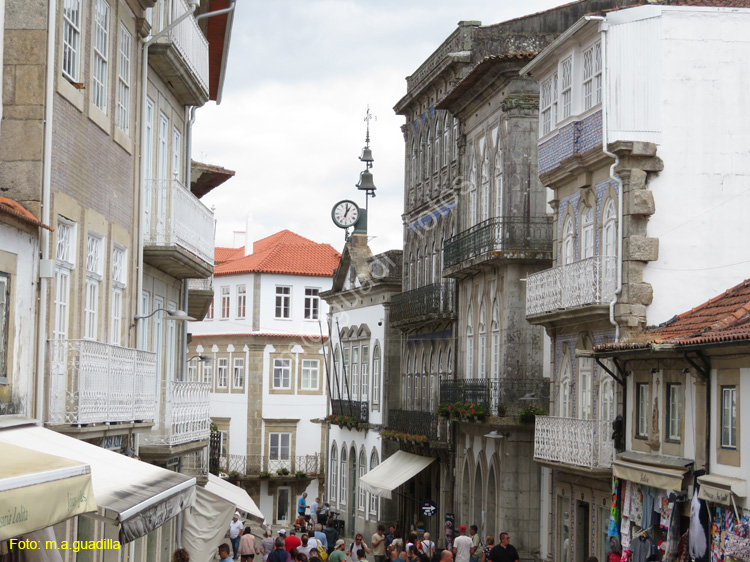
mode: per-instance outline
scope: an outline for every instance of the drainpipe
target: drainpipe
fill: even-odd
[[[51,167],[53,131],[53,99],[55,79],[55,64],[56,22],[57,4],[56,0],[49,0],[48,7],[47,73],[46,77],[43,152],[43,174],[41,196],[41,222],[48,225],[52,224],[50,215],[51,187]],[[46,358],[48,315],[48,299],[49,279],[53,274],[53,265],[50,259],[50,232],[46,229],[40,227],[40,247],[41,251],[39,272],[39,311],[37,325],[37,376],[35,392],[35,406],[34,417],[43,423],[44,409],[44,385]]]
[[[606,35],[609,25],[604,16],[586,16],[586,21],[598,21],[601,38],[603,63],[602,68],[602,151],[608,156],[615,160],[610,167],[609,178],[618,185],[617,259],[616,287],[613,299],[609,304],[610,323],[615,327],[615,341],[620,341],[620,327],[615,318],[615,307],[622,291],[623,279],[622,271],[623,257],[623,184],[621,179],[616,175],[615,170],[619,163],[619,157],[608,150],[608,119],[607,72],[607,63],[606,59],[607,51]]]

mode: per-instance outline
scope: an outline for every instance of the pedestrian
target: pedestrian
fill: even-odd
[[[285,543],[283,538],[280,536],[275,539],[274,547],[275,546],[274,550],[269,554],[268,558],[268,562],[289,562],[291,559],[290,554],[285,549]]]
[[[396,530],[395,526],[391,524],[389,527],[389,532],[386,536],[386,547],[390,546],[394,538],[394,534]]]
[[[490,552],[489,559],[492,562],[519,562],[519,556],[517,551],[514,546],[510,544],[510,538],[508,532],[502,532],[499,537],[500,543],[492,548]]]
[[[274,549],[274,540],[270,531],[267,528],[264,532],[264,538],[261,542],[261,551],[263,555],[263,562],[267,562],[268,556]]]
[[[411,555],[410,554],[410,548],[413,546],[417,547],[418,539],[418,535],[414,532],[413,532],[409,534],[408,539],[405,546],[405,551],[407,552],[407,556]],[[419,550],[418,547],[417,550]]]
[[[470,526],[469,535],[472,541],[472,547],[470,553],[470,562],[478,562],[481,554],[481,540],[478,534],[478,526],[474,524]]]
[[[310,506],[310,522],[313,529],[318,522],[318,513],[320,506],[320,498],[317,496]]]
[[[328,546],[327,539],[326,535],[322,531],[322,527],[319,522],[315,527],[314,536],[325,549],[328,550]]]
[[[375,562],[384,562],[386,550],[386,538],[384,534],[384,525],[379,523],[376,533],[372,535],[371,541],[373,554]]]
[[[430,532],[425,532],[422,539],[421,544],[421,548],[422,552],[428,556],[431,561],[435,554],[436,546],[434,542],[430,540]]]
[[[453,544],[453,552],[456,562],[470,562],[471,552],[473,545],[472,539],[466,535],[466,525],[460,525],[459,530],[459,536],[454,539]]]
[[[288,535],[285,539],[285,548],[289,553],[294,548],[298,548],[301,544],[301,540],[296,536],[296,532],[293,528],[292,530],[290,530]]]
[[[233,516],[232,521],[229,526],[229,537],[231,541],[233,552],[234,559],[238,558],[238,551],[240,539],[240,536],[243,531],[244,524],[240,520],[240,514],[236,510]]]
[[[318,513],[318,523],[324,526],[327,524],[328,518],[330,511],[330,503],[326,503],[321,507],[319,508]]]
[[[349,549],[346,554],[350,558],[351,562],[358,562],[358,558],[357,551],[361,549],[365,550],[365,552],[369,554],[371,551],[368,546],[364,542],[362,534],[357,533],[355,537],[355,541],[351,545]]]
[[[366,562],[366,554],[364,550],[365,549],[359,549],[357,552],[357,554],[358,562]]]
[[[390,560],[393,561],[400,559],[404,560],[406,562],[406,555],[404,551],[404,545],[399,532],[396,528],[393,531],[393,539],[389,547],[390,553]]]
[[[330,555],[336,547],[334,546],[339,538],[338,533],[332,525],[327,524],[323,530],[326,540],[328,554]]]
[[[174,551],[172,558],[172,562],[190,562],[190,556],[188,552],[183,548],[179,548]]]
[[[298,552],[296,558],[295,557],[296,562],[308,562],[308,558],[307,555],[301,552]]]
[[[346,555],[344,551],[345,547],[345,541],[342,539],[338,539],[334,544],[334,548],[329,558],[329,562],[345,562],[346,558]]]
[[[418,549],[416,545],[412,543],[407,550],[407,558],[408,562],[419,562],[420,558]]]
[[[221,561],[227,561],[232,560],[230,553],[230,546],[225,543],[223,543],[218,546],[218,554]]]
[[[449,550],[442,550],[440,558],[440,562],[453,562],[453,553]]]
[[[306,499],[308,495],[307,492],[303,492],[298,501],[297,510],[298,514],[304,518],[306,513],[307,508]]]
[[[250,526],[247,526],[240,538],[238,553],[240,556],[242,562],[249,562],[253,561],[255,555],[258,551],[255,536],[252,534]]]

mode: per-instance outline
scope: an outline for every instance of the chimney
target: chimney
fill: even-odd
[[[253,223],[252,218],[252,214],[248,213],[246,220],[245,241],[245,256],[249,255],[253,253],[253,232],[252,225]]]
[[[241,247],[244,243],[245,237],[245,232],[243,231],[234,230],[233,235],[232,248],[237,248]]]

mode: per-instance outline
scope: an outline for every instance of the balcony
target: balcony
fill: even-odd
[[[146,204],[144,238],[144,262],[178,279],[208,277],[213,274],[214,252],[214,214],[177,180],[146,180]]]
[[[613,441],[611,437],[612,430],[610,421],[589,420],[543,416],[537,416],[535,421],[534,454],[535,460],[551,463],[556,463],[589,469],[610,469],[614,458],[615,451]]]
[[[448,444],[449,440],[449,426],[447,420],[440,418],[435,413],[414,410],[389,409],[388,415],[387,429],[401,433],[412,435],[425,436],[428,440],[428,444],[434,446],[438,443]]]
[[[340,415],[354,417],[358,423],[369,423],[369,402],[365,401],[360,402],[358,401],[331,399],[331,410],[333,415]]]
[[[207,446],[210,435],[209,396],[210,383],[177,381],[164,382],[162,388],[167,390],[162,403],[163,414],[160,419],[159,427],[143,438],[144,443],[140,449],[141,456],[150,461],[162,462],[176,456],[195,452]]]
[[[235,472],[241,475],[252,476],[258,476],[263,475],[296,477],[297,473],[304,473],[307,477],[316,478],[321,472],[320,454],[315,454],[272,459],[267,455],[253,454],[255,455],[230,455],[220,458],[220,469],[227,473]],[[283,474],[286,470],[287,474]]]
[[[456,317],[455,304],[455,283],[453,279],[428,285],[396,295],[391,299],[390,318],[392,325],[399,327],[413,326],[434,320],[451,319]]]
[[[459,277],[487,262],[506,259],[529,261],[529,260],[552,260],[552,217],[527,218],[523,217],[494,217],[480,223],[447,240],[444,249],[444,277]]]
[[[448,403],[477,403],[484,404],[488,409],[492,417],[497,414],[499,404],[504,404],[506,415],[514,415],[532,401],[522,398],[533,395],[533,402],[545,409],[549,402],[549,382],[541,378],[541,371],[529,371],[525,377],[519,371],[514,372],[516,378],[478,379],[465,379],[443,380],[440,384],[439,400],[441,404]]]
[[[526,318],[553,314],[563,316],[570,314],[584,307],[595,305],[608,305],[614,296],[616,281],[616,258],[596,256],[529,275],[527,279],[526,298]]]
[[[214,297],[213,282],[213,276],[203,279],[188,279],[188,315],[194,318],[198,321],[202,321],[207,314]]]
[[[156,354],[89,340],[50,340],[49,345],[49,389],[46,421],[48,425],[80,425],[125,423],[155,420],[156,407]]]
[[[202,106],[209,100],[208,80],[209,76],[209,53],[208,42],[201,31],[194,17],[189,16],[149,47],[149,64],[169,87],[182,105]],[[174,0],[173,5],[172,22],[189,9],[185,0]]]

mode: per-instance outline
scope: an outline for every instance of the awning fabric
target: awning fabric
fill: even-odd
[[[430,465],[435,459],[401,451],[397,451],[394,455],[388,458],[361,478],[359,484],[363,489],[375,495],[389,499],[391,498],[391,492],[399,486],[410,479]]]
[[[161,468],[40,427],[32,426],[23,426],[0,431],[0,443],[21,446],[90,465],[94,495],[100,514],[119,526],[119,540],[122,545],[147,534],[160,526],[193,503],[195,492],[195,478]],[[42,503],[47,508],[48,502]]]
[[[708,501],[725,505],[730,505],[732,493],[742,498],[747,496],[747,480],[715,474],[706,474],[698,477],[700,485],[699,492],[699,498]]]
[[[182,539],[184,547],[191,553],[191,560],[199,562],[207,562],[213,559],[217,547],[222,541],[236,509],[247,512],[253,520],[262,523],[264,519],[262,514],[250,496],[241,488],[213,475],[209,475],[209,480],[205,487],[197,486],[196,491],[196,498],[193,506],[185,512],[183,519]]]
[[[26,534],[55,524],[80,514],[96,511],[90,466],[79,462],[18,446],[0,442],[0,506],[0,541]]]
[[[624,461],[616,459],[613,463],[613,475],[620,478],[645,485],[661,489],[679,491],[683,490],[683,479],[688,468],[668,468]]]

